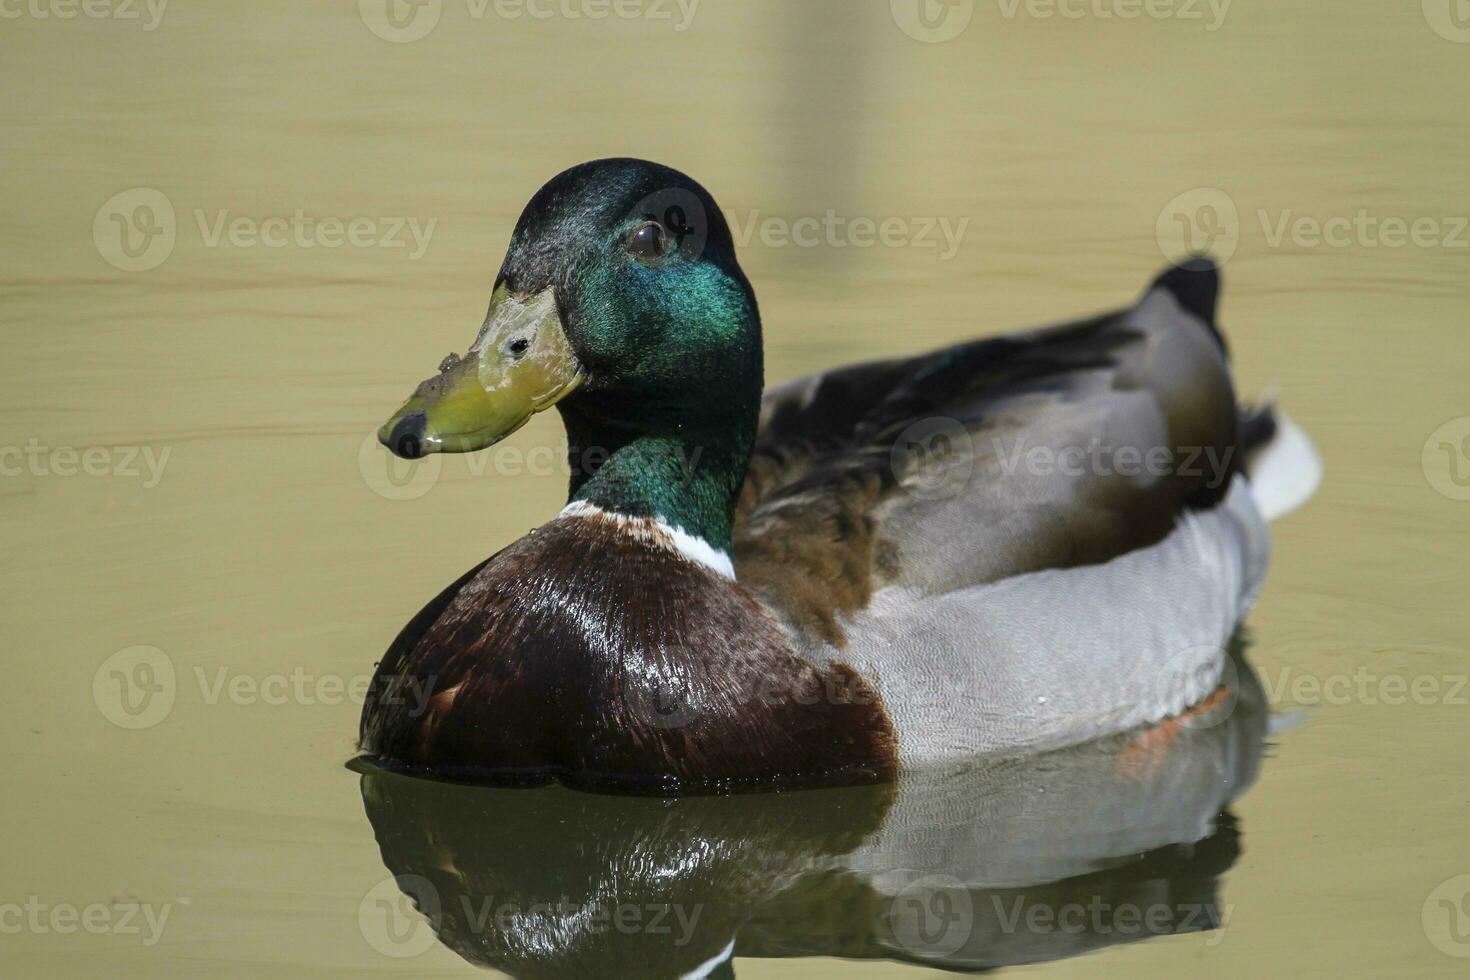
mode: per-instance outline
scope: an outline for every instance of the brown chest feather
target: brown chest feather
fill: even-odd
[[[535,780],[553,775],[578,784],[609,784],[655,792],[714,791],[762,785],[824,785],[889,779],[896,768],[892,725],[871,686],[844,664],[817,667],[797,657],[779,628],[742,588],[614,519],[561,518],[507,548],[446,590],[405,628],[380,665],[362,715],[362,750],[384,763],[452,778]]]

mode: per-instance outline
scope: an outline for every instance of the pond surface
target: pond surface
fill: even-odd
[[[1,810],[0,961],[12,976],[477,976],[477,964],[545,976],[699,972],[743,976],[877,977],[1010,964],[1035,976],[1460,976],[1470,955],[1470,612],[1470,345],[1467,341],[1470,32],[1450,3],[1166,4],[1172,15],[1103,16],[1131,6],[974,2],[970,21],[916,20],[882,2],[633,4],[642,16],[579,17],[444,0],[432,30],[367,3],[90,4],[97,18],[40,1],[5,5],[0,31],[4,165],[0,477],[9,677],[0,694],[7,805]],[[561,508],[565,487],[559,421],[546,414],[490,453],[392,469],[371,434],[412,385],[474,336],[515,215],[541,182],[573,162],[620,153],[658,159],[695,175],[730,213],[764,315],[768,381],[1127,304],[1184,241],[1227,258],[1222,316],[1243,393],[1274,391],[1323,452],[1327,480],[1310,506],[1273,526],[1274,565],[1244,634],[1240,700],[1217,722],[910,780],[893,788],[670,802],[467,789],[349,770],[362,688],[394,632],[442,585]],[[430,930],[402,892],[439,911]],[[897,218],[886,245],[861,230]]]

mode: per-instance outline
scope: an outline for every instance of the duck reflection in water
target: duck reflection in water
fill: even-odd
[[[1239,831],[1227,807],[1255,781],[1269,718],[1259,682],[1242,657],[1238,637],[1222,688],[1201,713],[1144,731],[1041,755],[995,759],[961,769],[907,773],[894,785],[669,800],[595,795],[556,787],[517,790],[470,787],[369,770],[361,776],[362,797],[386,866],[443,943],[470,962],[519,977],[734,976],[732,958],[825,956],[903,960],[961,972],[1053,960],[1160,935],[1219,929],[1225,916],[1218,879],[1239,854]]]

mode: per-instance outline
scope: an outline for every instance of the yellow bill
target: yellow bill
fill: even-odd
[[[529,296],[512,296],[503,285],[493,294],[489,313],[477,339],[465,356],[450,355],[441,365],[439,373],[421,383],[410,398],[378,431],[379,441],[399,457],[416,458],[435,452],[469,452],[488,447],[514,432],[534,414],[551,406],[575,389],[584,377],[565,335],[551,288]]]

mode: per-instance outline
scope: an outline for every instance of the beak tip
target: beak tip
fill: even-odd
[[[394,454],[404,459],[417,459],[426,455],[424,448],[424,436],[426,428],[426,416],[422,413],[412,413],[401,418],[396,422],[379,430],[379,441]]]

